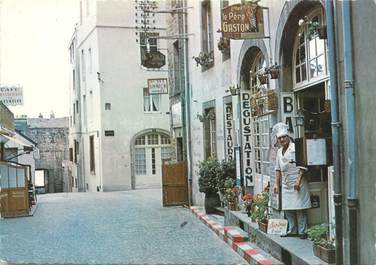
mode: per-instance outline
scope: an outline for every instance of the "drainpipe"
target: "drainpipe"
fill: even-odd
[[[348,198],[349,230],[349,242],[350,264],[358,264],[357,217],[357,210],[358,206],[356,172],[356,149],[355,124],[354,89],[353,66],[352,39],[351,16],[351,1],[342,1],[342,14],[343,36],[344,62],[344,86],[346,102],[346,115],[347,133],[346,137],[348,147],[347,158],[349,176],[348,183]]]
[[[184,77],[185,75],[184,82],[184,95],[185,103],[184,107],[185,117],[185,131],[186,147],[188,178],[187,177],[188,195],[188,206],[191,207],[191,191],[192,169],[191,143],[191,128],[190,101],[191,103],[190,96],[189,82],[188,55],[188,36],[187,38],[188,30],[188,25],[187,21],[188,13],[185,13],[183,21],[183,31],[186,36],[183,41],[184,43],[184,49],[183,53],[184,59],[184,72],[185,70]],[[184,1],[184,7],[187,8],[187,1]]]
[[[327,38],[329,56],[328,57],[330,77],[331,112],[332,130],[333,167],[334,168],[333,177],[334,194],[333,197],[335,209],[335,223],[336,245],[336,264],[340,265],[343,264],[343,231],[342,218],[343,220],[342,211],[342,186],[340,174],[340,163],[339,132],[340,124],[338,120],[338,92],[336,56],[335,34],[334,27],[334,12],[333,1],[326,1],[325,5],[327,25],[327,30],[328,40]]]

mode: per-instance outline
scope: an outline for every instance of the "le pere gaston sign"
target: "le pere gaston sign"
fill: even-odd
[[[222,28],[221,30],[224,38],[233,39],[245,39],[264,38],[264,27],[263,8],[253,3],[247,3],[245,4],[237,4],[225,7],[222,11]]]

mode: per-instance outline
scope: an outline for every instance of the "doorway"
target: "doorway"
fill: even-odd
[[[151,188],[162,188],[162,160],[171,158],[171,147],[170,136],[166,134],[158,132],[153,132],[149,133],[146,133],[136,138],[134,146],[134,189]]]

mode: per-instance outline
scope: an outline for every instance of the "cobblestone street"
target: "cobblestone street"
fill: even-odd
[[[15,263],[69,263],[112,264],[116,263],[181,264],[233,264],[246,263],[243,259],[234,252],[209,229],[192,215],[189,210],[181,207],[162,208],[161,191],[154,189],[122,192],[100,193],[71,193],[49,194],[39,196],[39,206],[33,217],[6,219],[0,220],[0,261]],[[186,225],[180,226],[186,221]]]

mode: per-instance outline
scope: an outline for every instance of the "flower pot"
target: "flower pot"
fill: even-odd
[[[220,206],[220,201],[218,193],[214,192],[210,193],[206,193],[205,196],[205,200],[204,205],[205,203],[205,210],[207,214],[215,213],[216,211],[216,209],[215,208]]]
[[[318,35],[320,40],[321,39],[327,39],[327,29],[326,25],[323,25],[318,28],[317,29]]]
[[[278,79],[279,77],[279,70],[277,69],[272,69],[274,70],[270,70],[270,73],[271,79]]]
[[[328,263],[335,263],[335,250],[333,249],[327,249],[319,245],[313,244],[313,251],[315,255],[316,256]]]
[[[265,233],[267,233],[267,229],[268,225],[269,224],[265,223],[258,221],[259,230],[260,230]]]

